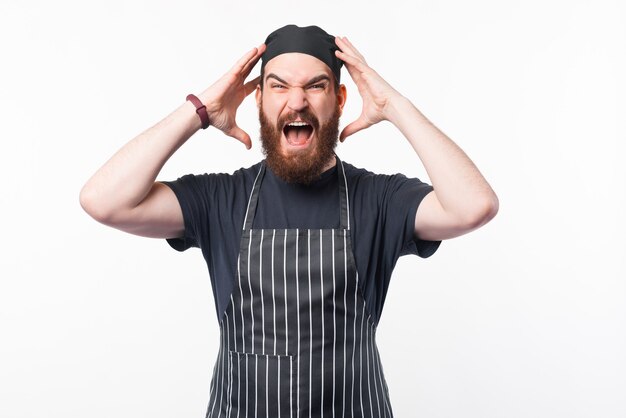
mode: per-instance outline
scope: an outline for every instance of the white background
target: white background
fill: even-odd
[[[396,417],[626,417],[626,317],[625,214],[626,14],[622,1],[479,1],[288,2],[124,1],[2,1],[0,8],[0,152],[2,249],[0,256],[0,417],[204,417],[209,381],[218,345],[218,329],[208,273],[199,249],[178,254],[163,241],[132,236],[98,224],[79,208],[78,195],[83,184],[118,148],[180,106],[189,92],[199,93],[275,29],[289,23],[319,25],[332,34],[348,36],[375,69],[468,153],[499,196],[500,212],[492,222],[471,234],[444,242],[432,258],[404,257],[397,263],[379,329],[378,341]],[[169,181],[187,173],[230,172],[261,159],[256,109],[250,96],[239,109],[238,122],[254,139],[252,151],[214,129],[199,132],[172,157],[157,179]],[[336,150],[345,161],[381,173],[400,172],[429,181],[421,162],[397,129],[386,121],[350,138]],[[361,100],[345,68],[342,80],[349,89],[342,127],[359,116]]]

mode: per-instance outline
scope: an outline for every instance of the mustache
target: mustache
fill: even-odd
[[[278,119],[277,124],[277,129],[282,130],[286,124],[291,122],[297,119],[299,119],[309,124],[317,131],[319,128],[319,119],[311,112],[307,110],[301,112],[293,112],[289,113]]]

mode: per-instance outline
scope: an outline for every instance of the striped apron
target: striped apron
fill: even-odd
[[[340,229],[252,229],[260,188],[266,168],[263,161],[251,192],[244,222],[238,261],[238,271],[230,301],[220,321],[221,341],[217,360],[213,372],[207,417],[274,418],[329,417],[392,417],[391,405],[375,339],[376,327],[365,305],[352,250],[347,183],[342,162],[336,157],[340,189]]]

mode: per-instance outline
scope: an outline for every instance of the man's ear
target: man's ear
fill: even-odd
[[[347,99],[347,90],[345,85],[341,84],[337,93],[337,101],[339,108],[339,112],[341,116],[343,109]]]

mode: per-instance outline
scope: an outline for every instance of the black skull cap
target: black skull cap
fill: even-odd
[[[263,72],[265,65],[273,58],[281,54],[295,52],[307,54],[315,57],[322,61],[331,69],[335,76],[338,84],[340,81],[340,70],[343,65],[343,61],[336,57],[335,51],[340,50],[335,43],[335,37],[330,35],[318,26],[299,27],[293,24],[290,24],[276,30],[269,35],[265,41],[266,49],[261,58],[261,74]]]

